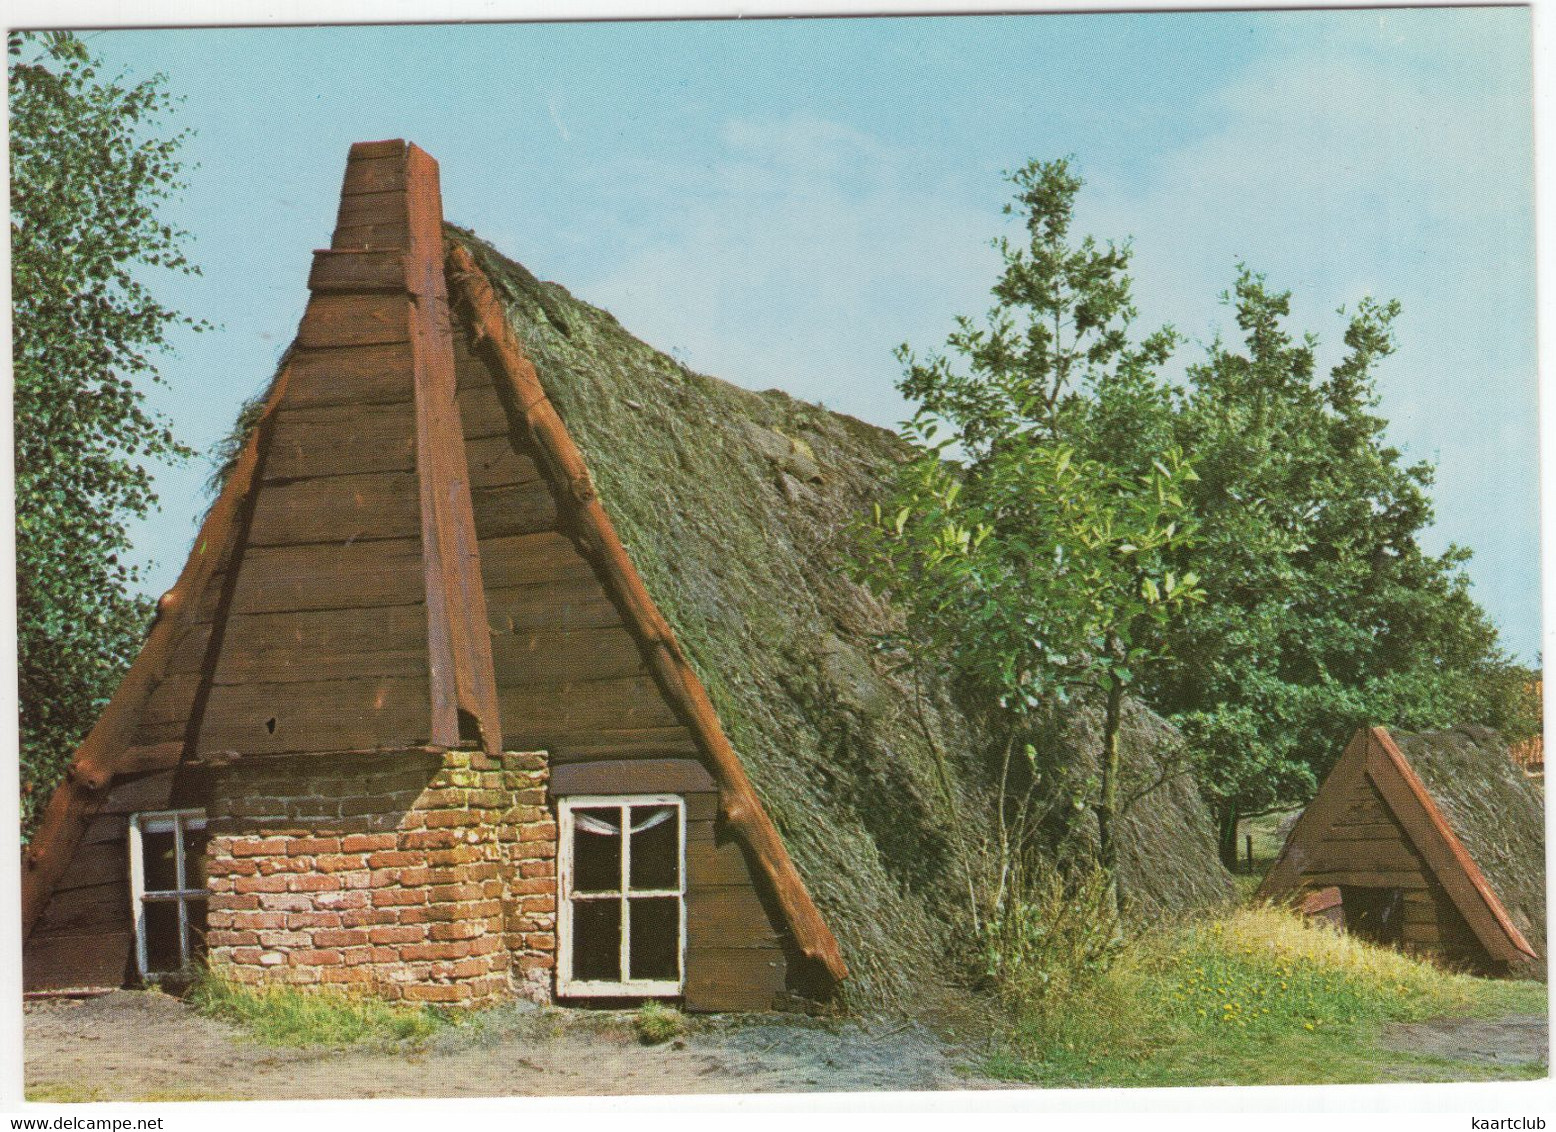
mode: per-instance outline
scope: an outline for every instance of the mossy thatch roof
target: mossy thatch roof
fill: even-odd
[[[894,612],[848,578],[846,524],[869,504],[906,449],[895,434],[774,391],[755,393],[696,373],[630,335],[613,316],[536,277],[469,233],[450,227],[493,282],[549,396],[589,464],[597,489],[637,569],[707,688],[722,722],[850,966],[849,995],[860,1005],[891,1006],[921,1001],[926,987],[938,985],[965,889],[967,838],[956,836],[945,791],[948,781],[962,822],[978,822],[990,798],[984,733],[941,689],[916,699],[912,679],[885,666],[874,644],[893,624]],[[1216,858],[1208,815],[1192,784],[1180,774],[1146,795],[1125,820],[1124,888],[1142,916],[1195,908],[1228,899],[1232,884]],[[1177,736],[1155,715],[1132,710],[1124,740],[1132,775],[1139,783],[1155,782]],[[1056,731],[1044,760],[1084,776],[1096,729],[1083,713]],[[950,773],[940,776],[938,747]]]
[[[1428,789],[1430,795],[1502,903],[1512,921],[1543,959],[1546,954],[1546,893],[1543,788],[1514,764],[1506,744],[1491,729],[1462,725],[1451,730],[1416,734],[1392,732],[1394,741]]]

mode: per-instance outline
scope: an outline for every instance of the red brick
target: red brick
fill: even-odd
[[[404,836],[403,843],[407,849],[418,849],[431,850],[450,849],[459,847],[458,833],[451,829],[439,829],[409,833]]]
[[[472,944],[467,941],[451,941],[447,942],[412,944],[403,946],[399,949],[399,958],[406,961],[427,960],[460,959],[473,953]]]
[[[231,854],[235,857],[250,857],[265,856],[286,853],[287,841],[281,837],[261,840],[255,840],[247,839],[234,841]]]
[[[418,865],[423,863],[426,855],[400,850],[386,850],[372,853],[367,858],[366,865],[374,869]]]
[[[293,929],[312,928],[338,928],[341,923],[341,914],[333,911],[309,911],[290,913],[286,915],[286,926]]]
[[[520,830],[519,838],[520,842],[555,841],[558,836],[558,828],[555,823],[548,823],[526,826]]]
[[[394,833],[374,833],[372,834],[352,834],[341,839],[340,849],[346,852],[368,852],[393,849],[398,841]]]
[[[403,996],[406,1001],[449,1003],[466,1001],[471,995],[471,991],[460,985],[419,985],[413,984],[403,987]]]
[[[235,889],[239,894],[281,893],[287,891],[287,876],[279,876],[263,877],[257,876],[236,878],[234,882]]]
[[[420,942],[427,938],[427,928],[422,925],[396,925],[375,927],[369,930],[369,938],[373,944],[398,944]]]
[[[363,869],[366,864],[366,858],[364,854],[351,854],[340,853],[321,856],[315,859],[315,867],[322,872],[335,873]]]
[[[340,965],[343,960],[340,952],[336,950],[314,949],[304,949],[291,952],[289,956],[290,963],[295,966],[329,966]]]
[[[338,852],[340,848],[340,839],[327,837],[296,838],[289,842],[287,848],[287,854],[296,856]]]
[[[374,906],[420,905],[426,903],[428,896],[427,891],[423,889],[382,888],[373,890],[371,899]]]
[[[316,874],[295,875],[288,879],[288,889],[293,892],[320,892],[338,890],[342,887],[339,878],[334,876]]]
[[[331,948],[350,947],[369,943],[369,932],[361,929],[324,929],[314,932],[313,939],[315,946],[322,948]]]
[[[450,922],[431,924],[428,934],[433,941],[446,941],[471,939],[484,933],[484,925],[465,920]]]

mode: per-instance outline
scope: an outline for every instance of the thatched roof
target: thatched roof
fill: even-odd
[[[1445,731],[1414,734],[1392,731],[1393,739],[1425,785],[1447,821],[1501,901],[1510,918],[1542,957],[1546,954],[1546,893],[1543,789],[1512,761],[1507,745],[1489,728],[1465,725]]]
[[[906,449],[892,433],[774,391],[756,393],[698,374],[628,334],[612,315],[533,275],[466,231],[449,228],[496,286],[516,335],[588,465],[600,497],[648,590],[710,693],[721,722],[847,959],[850,996],[866,1005],[910,1004],[936,981],[963,886],[963,866],[935,750],[944,751],[957,813],[968,823],[987,816],[988,784],[981,728],[939,689],[928,690],[919,713],[910,675],[892,672],[874,646],[894,614],[846,577],[846,524],[865,509]],[[1232,884],[1216,859],[1208,814],[1189,780],[1180,774],[1144,797],[1126,819],[1123,886],[1144,916],[1227,900]],[[1176,740],[1169,726],[1143,710],[1134,710],[1124,739],[1132,776],[1151,783]],[[1055,765],[1085,763],[1070,753],[1095,747],[1084,716],[1063,729],[1045,755]]]

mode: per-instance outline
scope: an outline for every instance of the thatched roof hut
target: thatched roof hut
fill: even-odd
[[[1336,889],[1345,926],[1370,938],[1437,955],[1448,961],[1495,973],[1524,973],[1540,971],[1546,943],[1544,809],[1542,789],[1520,771],[1495,733],[1483,727],[1463,726],[1446,731],[1414,734],[1372,728],[1359,731],[1298,822],[1259,891],[1265,898],[1290,899]]]
[[[146,972],[150,913],[171,911],[175,958],[191,951],[193,924],[210,909],[209,945],[241,973],[328,983],[380,965],[391,985],[430,1001],[475,1001],[501,993],[506,978],[566,975],[549,900],[568,906],[568,838],[649,836],[671,804],[683,825],[684,890],[635,894],[622,865],[620,925],[635,899],[684,901],[684,992],[711,1010],[770,1001],[772,991],[845,992],[858,1006],[915,1006],[942,985],[976,835],[988,828],[994,773],[980,720],[925,674],[906,673],[876,646],[896,615],[846,578],[847,529],[906,450],[894,434],[776,392],[753,393],[695,373],[629,335],[612,316],[535,277],[466,231],[439,226],[435,162],[414,147],[387,141],[353,147],[333,247],[317,254],[308,315],[149,640],[55,797],[23,868],[28,986],[121,978],[130,946]],[[1177,736],[1151,713],[1131,707],[1124,736],[1127,793],[1148,786],[1121,829],[1122,885],[1136,916],[1176,913],[1228,899],[1232,884],[1217,860],[1207,811],[1175,761]],[[1067,798],[1085,781],[1097,748],[1094,720],[1079,712],[1039,741],[1057,795]],[[391,886],[410,904],[454,900],[438,915],[392,912],[401,897],[353,898],[358,874],[364,887]],[[600,795],[671,795],[671,803],[620,801],[611,820],[570,809]],[[628,975],[631,929],[622,928],[620,981]],[[572,958],[614,964],[613,952]],[[455,884],[432,874],[465,868]]]

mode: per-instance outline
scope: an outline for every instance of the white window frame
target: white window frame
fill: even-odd
[[[559,995],[583,997],[673,997],[683,994],[687,932],[686,905],[686,808],[683,796],[664,794],[635,795],[577,795],[559,799],[557,979]],[[620,806],[622,823],[629,823],[627,807],[671,806],[676,810],[678,883],[675,888],[638,890],[630,888],[631,848],[630,824],[623,824],[620,881],[616,891],[583,895],[573,892],[574,809]],[[574,979],[572,972],[573,934],[573,902],[577,899],[591,900],[616,899],[621,902],[621,970],[630,974],[630,905],[633,897],[676,897],[679,914],[677,957],[677,976],[675,980],[631,979],[612,981]]]
[[[186,809],[145,812],[132,815],[129,822],[128,840],[132,917],[134,921],[137,970],[142,981],[151,981],[177,971],[149,971],[146,922],[146,906],[148,902],[177,902],[181,968],[188,968],[192,958],[189,945],[189,903],[194,900],[208,900],[209,894],[207,888],[187,888],[185,833],[206,829],[207,819],[203,809]],[[174,833],[176,889],[147,891],[145,884],[144,839],[145,833]]]

